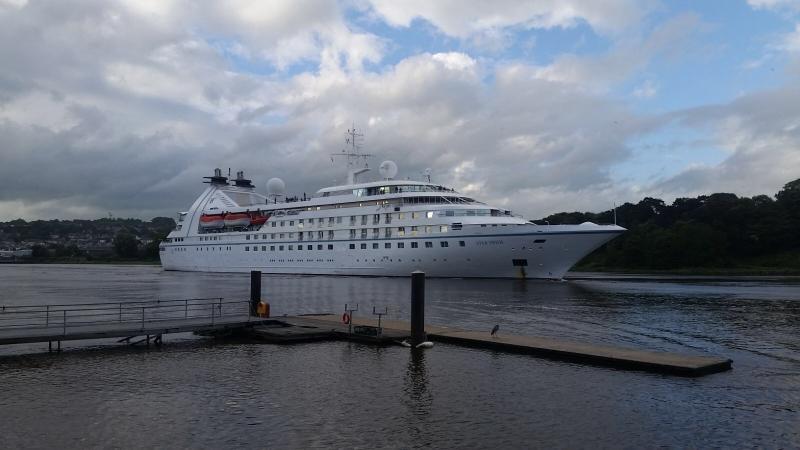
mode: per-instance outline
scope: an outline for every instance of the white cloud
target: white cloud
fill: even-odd
[[[499,0],[488,2],[477,0],[442,0],[438,1],[416,0],[397,1],[387,0],[369,0],[375,11],[391,25],[398,27],[408,27],[414,19],[420,18],[428,21],[444,33],[450,36],[465,38],[487,30],[516,26],[529,29],[538,28],[572,27],[583,21],[598,32],[605,33],[619,32],[639,21],[654,4],[649,1],[615,0],[600,2],[589,0],[535,0],[527,1]]]
[[[757,9],[780,10],[788,9],[792,10],[800,10],[800,1],[796,0],[747,0],[747,2],[752,8]]]
[[[654,97],[658,92],[658,85],[651,80],[646,80],[641,84],[635,88],[632,94],[637,98],[646,99]]]

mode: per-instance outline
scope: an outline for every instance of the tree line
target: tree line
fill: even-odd
[[[639,270],[644,269],[667,270],[698,268],[761,268],[794,271],[800,270],[800,179],[788,183],[773,197],[766,195],[742,197],[729,193],[718,193],[691,198],[677,198],[670,206],[660,199],[647,197],[635,204],[626,203],[616,208],[617,224],[628,229],[625,233],[599,248],[580,262],[576,268],[586,270]],[[614,223],[614,210],[608,210],[599,213],[581,212],[564,212],[551,215],[535,223],[570,224],[585,222]]]

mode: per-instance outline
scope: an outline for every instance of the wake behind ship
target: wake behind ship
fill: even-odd
[[[351,149],[338,155],[347,157],[349,170],[347,184],[321,189],[308,200],[285,198],[283,180],[273,178],[267,183],[268,195],[259,194],[241,170],[231,182],[216,168],[214,176],[206,177],[208,186],[187,212],[179,212],[177,226],[160,245],[160,258],[164,270],[219,272],[244,272],[259,270],[265,273],[379,276],[407,276],[416,269],[434,277],[470,277],[559,279],[584,256],[625,230],[620,226],[588,223],[577,225],[537,225],[502,208],[491,206],[429,181],[394,180],[398,168],[392,161],[386,161],[380,165],[381,181],[359,183],[357,177],[370,169],[356,167],[356,162],[366,159],[355,144],[358,134],[349,129]]]

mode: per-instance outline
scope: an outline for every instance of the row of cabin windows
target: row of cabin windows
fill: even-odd
[[[425,211],[415,211],[413,212],[405,212],[350,216],[348,222],[350,226],[354,226],[360,223],[361,225],[385,223],[390,224],[394,218],[405,221],[406,217],[413,219],[429,218],[446,215],[445,212]],[[289,220],[275,220],[270,222],[270,227],[284,227],[288,226],[301,228],[314,226],[321,227],[326,226],[331,227],[335,224],[342,224],[348,216],[336,216],[338,217],[316,218]]]
[[[269,247],[269,251],[284,251],[285,249],[289,251],[294,251],[296,245],[270,245],[270,246],[261,245],[260,251],[268,251],[267,248]],[[305,250],[314,250],[314,245],[307,245],[297,244],[295,249],[300,251]],[[245,251],[259,251],[260,246],[245,246]],[[396,249],[401,249],[405,248],[405,243],[399,242],[394,244]],[[429,241],[424,241],[424,248],[433,248],[433,242]],[[449,247],[449,241],[440,241],[440,247],[445,248]],[[382,248],[387,249],[391,249],[393,244],[387,241]],[[410,248],[419,248],[419,242],[410,242]],[[380,249],[379,243],[371,243],[371,249]],[[367,249],[369,244],[361,242],[360,249]],[[326,247],[321,244],[316,244],[316,250],[322,250]],[[459,247],[465,247],[465,241],[458,241]],[[356,249],[356,244],[350,243],[348,249]],[[332,244],[327,244],[327,250],[333,250],[334,248]]]
[[[399,242],[394,244],[396,249],[401,249],[405,248],[405,242]],[[440,241],[440,247],[444,248],[449,247],[449,241]],[[425,248],[433,248],[433,242],[429,241],[425,241],[424,244]],[[419,248],[419,242],[410,242],[410,248]],[[384,249],[391,249],[393,244],[388,242],[384,244]],[[372,243],[371,245],[372,249],[379,249],[380,247],[379,243]],[[360,243],[360,249],[368,249],[368,244],[364,243]],[[465,241],[458,241],[458,245],[461,247],[465,247]],[[349,244],[349,249],[356,249],[356,244]]]
[[[416,236],[419,231],[420,227],[416,226],[408,227],[396,227],[372,228],[370,234],[370,229],[366,228],[358,229],[349,229],[349,238],[354,239],[358,238],[365,239],[370,236],[375,239],[382,237],[387,238],[391,238],[395,232],[400,237],[408,235],[412,236]],[[326,234],[325,231],[306,231],[297,232],[297,239],[301,241],[305,239],[312,240],[322,240],[326,238],[332,241],[336,235],[336,231],[332,230],[328,230]],[[295,239],[295,232],[289,232],[287,233],[267,233],[260,234],[261,239]],[[425,233],[448,232],[449,225],[429,225],[422,228]],[[259,234],[245,235],[246,240],[259,240]],[[342,232],[346,230],[338,230]]]
[[[282,251],[286,248],[290,251],[295,250],[295,245],[286,245],[288,246],[280,245],[271,245],[269,247],[269,251],[278,251]],[[306,250],[314,250],[314,245],[305,245],[305,250],[304,245],[297,244],[297,251]],[[245,251],[259,251],[259,246],[245,246]],[[321,244],[316,244],[316,250],[323,250],[325,246]],[[333,250],[333,244],[327,244],[327,250]],[[261,251],[267,251],[267,246],[261,245]]]

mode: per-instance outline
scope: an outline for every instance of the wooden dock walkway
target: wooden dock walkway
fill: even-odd
[[[700,355],[689,355],[633,349],[543,337],[516,335],[505,333],[492,337],[488,331],[479,332],[447,327],[426,325],[427,336],[430,340],[458,345],[534,355],[554,359],[572,361],[625,369],[629,369],[696,377],[726,371],[732,368],[731,359]],[[411,326],[408,322],[392,320],[383,320],[383,327],[399,334],[407,333]],[[340,323],[340,316],[332,315],[302,316],[306,323],[311,320],[332,323]],[[354,323],[362,325],[376,325],[375,319],[356,317]]]

